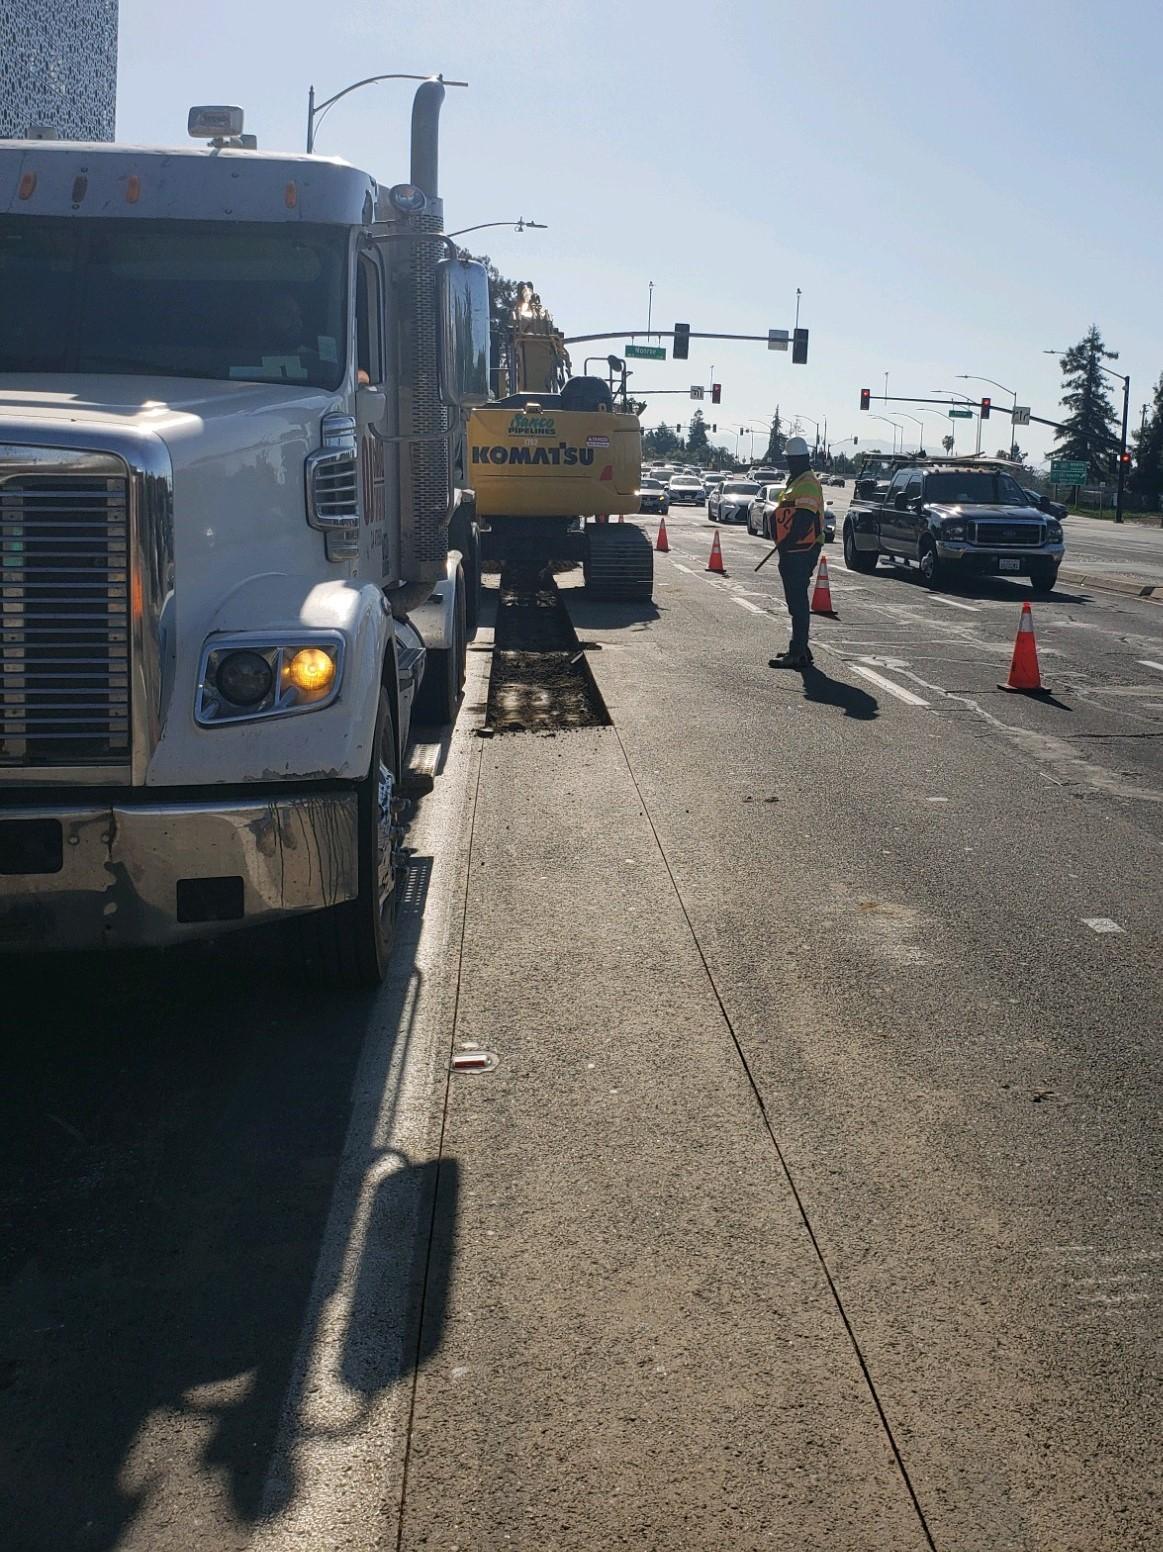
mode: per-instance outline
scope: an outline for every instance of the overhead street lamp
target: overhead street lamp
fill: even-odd
[[[1011,455],[1015,440],[1016,427],[1014,423],[1017,407],[1017,391],[994,380],[983,376],[972,374],[956,374],[960,380],[973,380],[987,383],[999,388],[1012,396],[1011,419],[1011,432],[1010,439]]]
[[[1123,383],[1123,405],[1119,454],[1115,520],[1118,525],[1124,523],[1123,511],[1126,465],[1128,461],[1126,454],[1130,390],[1130,375],[1118,373],[1096,362],[1099,370]],[[1061,357],[1065,356],[1066,352],[1045,349],[1042,353]]]
[[[316,105],[314,85],[309,88],[306,146],[307,155],[313,153],[317,127],[330,108],[343,97],[363,87],[383,81],[396,80],[436,81],[445,86],[467,87],[469,83],[462,81],[447,81],[440,75],[421,75],[401,73],[389,73],[363,79],[348,86]]]
[[[918,416],[902,411],[896,411],[895,413],[912,420],[920,427],[920,439],[918,443],[919,450],[923,452],[924,427],[923,422]],[[902,429],[902,454],[903,452],[903,427]]]
[[[901,446],[903,451],[903,430],[897,422],[885,416],[870,412],[873,418],[877,418],[891,425],[894,429],[893,452],[895,456],[897,450],[896,445],[896,433],[900,431],[901,439]]]
[[[956,391],[939,388],[930,389],[930,393],[948,393],[953,398],[971,405],[976,405],[980,411],[980,402]],[[977,414],[976,454],[980,455],[981,449],[981,424],[980,413]]]
[[[497,227],[507,227],[511,226],[514,231],[520,233],[527,229],[548,229],[546,224],[522,218],[518,218],[515,222],[509,221],[495,221],[477,224],[451,233],[446,234],[450,239],[480,230]]]

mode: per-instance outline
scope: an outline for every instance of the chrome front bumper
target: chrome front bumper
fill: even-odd
[[[166,944],[207,936],[334,905],[355,897],[358,885],[356,794],[338,793],[278,796],[265,801],[106,805],[24,804],[11,792],[0,815],[0,952]]]

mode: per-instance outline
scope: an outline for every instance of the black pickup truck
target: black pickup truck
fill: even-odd
[[[955,575],[1025,575],[1040,592],[1053,590],[1064,552],[1062,523],[1035,507],[1010,473],[996,466],[916,461],[897,465],[884,491],[861,488],[845,519],[843,534],[844,557],[849,570],[872,572],[881,556],[916,564],[929,587]]]

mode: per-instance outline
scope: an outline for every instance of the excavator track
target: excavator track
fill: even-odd
[[[611,523],[587,525],[583,573],[587,591],[592,597],[613,600],[648,600],[652,597],[653,579],[653,549],[647,536],[633,523]]]

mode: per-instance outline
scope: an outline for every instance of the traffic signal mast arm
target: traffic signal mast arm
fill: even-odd
[[[947,398],[938,398],[879,395],[871,394],[869,390],[863,388],[860,392],[860,409],[868,410],[870,402],[893,403],[909,403],[917,405],[938,405],[948,409],[954,401]],[[984,408],[983,418],[988,418],[992,400],[984,398],[979,401],[968,399],[959,402],[965,407],[980,414]],[[1065,429],[1061,423],[1031,413],[1028,418],[1030,422],[1058,430]],[[1109,439],[1114,446],[1121,447],[1120,438],[1111,436]]]

